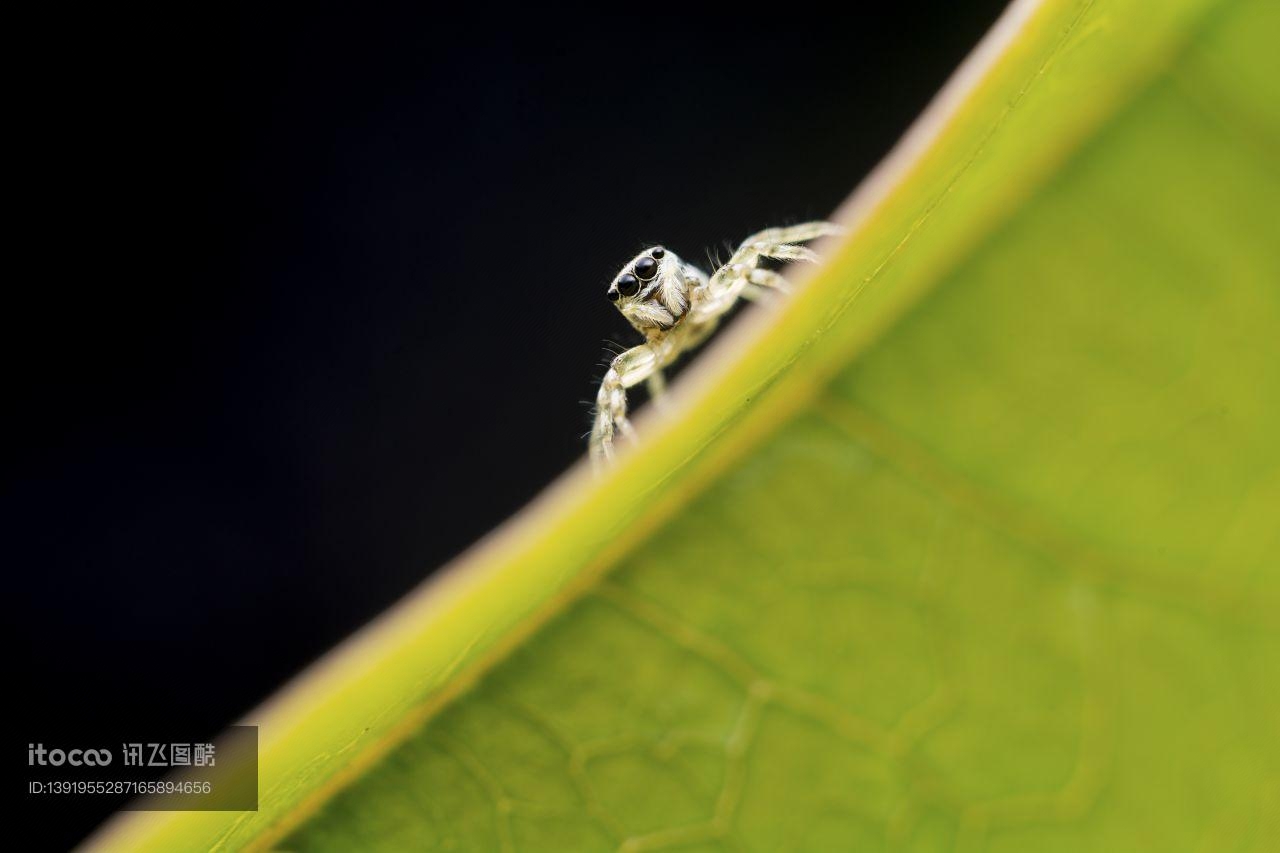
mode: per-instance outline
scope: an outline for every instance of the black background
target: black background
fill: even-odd
[[[515,510],[579,457],[606,342],[636,339],[603,295],[618,267],[647,243],[662,242],[692,261],[761,227],[826,216],[879,160],[998,15],[1000,2],[852,5],[832,19],[798,5],[752,15],[635,10],[614,19],[515,17],[491,7],[464,21],[429,9],[306,11],[211,7],[206,16],[167,8],[77,15],[11,32],[33,52],[17,78],[10,137],[23,151],[8,162],[19,212],[5,296],[6,444],[2,501],[18,689],[9,695],[20,741],[73,739],[78,727],[185,727],[211,736]],[[51,848],[75,843],[103,817],[101,808],[64,802],[27,811]]]

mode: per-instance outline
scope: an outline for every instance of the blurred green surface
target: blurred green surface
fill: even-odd
[[[505,550],[479,554],[470,593],[449,599],[457,620],[367,658],[378,659],[329,706],[315,701],[264,761],[264,813],[233,825],[125,826],[116,844],[220,838],[228,848],[252,841],[284,849],[625,850],[1280,850],[1280,145],[1280,3],[1096,1],[1043,4],[942,129],[775,322],[710,357],[724,362],[607,482],[578,479]],[[331,797],[313,793],[363,748],[357,727],[386,753]],[[427,713],[409,711],[478,674],[475,686]],[[280,775],[313,749],[305,774]]]

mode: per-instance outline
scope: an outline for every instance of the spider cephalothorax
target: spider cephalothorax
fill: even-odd
[[[647,380],[651,394],[656,395],[662,388],[662,370],[706,338],[740,297],[753,298],[768,289],[786,291],[786,281],[779,273],[759,266],[761,258],[816,261],[815,252],[797,244],[840,231],[837,227],[825,222],[764,230],[744,241],[727,263],[710,276],[659,245],[643,251],[624,266],[608,288],[607,296],[647,341],[613,358],[599,389],[590,444],[592,459],[598,464],[612,458],[615,433],[634,434],[627,417],[626,389]]]
[[[660,246],[655,246],[640,253],[621,270],[608,289],[607,295],[636,329],[646,335],[670,329],[683,318],[689,307],[689,295],[692,289],[705,282],[705,275],[694,267],[683,263],[675,254]]]

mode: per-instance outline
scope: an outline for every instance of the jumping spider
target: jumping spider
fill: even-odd
[[[740,297],[754,299],[768,289],[787,292],[787,282],[779,273],[759,266],[761,258],[814,261],[818,256],[809,248],[793,244],[840,232],[837,226],[824,222],[812,222],[789,227],[767,229],[749,237],[711,277],[659,245],[641,252],[624,267],[610,285],[606,295],[647,341],[614,357],[602,381],[597,397],[590,447],[591,458],[598,467],[613,458],[615,432],[634,438],[633,428],[627,418],[626,390],[646,380],[652,397],[663,388],[662,370],[683,354],[703,342]]]

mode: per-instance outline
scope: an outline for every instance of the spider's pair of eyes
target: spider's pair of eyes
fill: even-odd
[[[642,257],[633,264],[633,272],[624,273],[617,280],[617,293],[622,296],[630,297],[638,293],[642,282],[651,281],[657,274],[659,266],[658,262],[665,254],[665,250],[661,247],[655,247],[650,251],[648,256]]]

